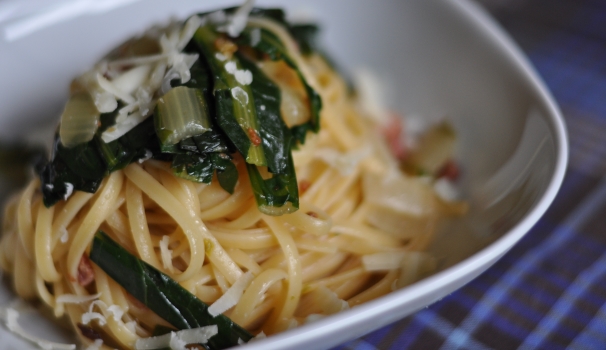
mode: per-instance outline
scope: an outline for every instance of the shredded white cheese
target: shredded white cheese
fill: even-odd
[[[98,324],[103,327],[107,322],[106,318],[100,313],[96,312],[92,312],[88,311],[90,312],[83,313],[81,317],[81,323],[85,325],[88,325],[91,321],[96,320],[98,320]]]
[[[127,104],[120,111],[115,124],[102,134],[103,141],[107,143],[113,141],[122,136],[148,117],[155,106],[154,95],[159,88],[161,96],[171,89],[170,82],[174,79],[179,79],[182,84],[188,82],[191,78],[190,68],[198,59],[199,55],[183,53],[182,51],[199,27],[204,24],[205,19],[193,15],[186,22],[182,29],[177,25],[173,25],[160,37],[159,42],[162,51],[161,54],[123,59],[97,66],[95,79],[87,78],[92,87],[98,86],[99,93],[91,93],[100,112],[112,112],[116,107],[116,98],[123,101]],[[129,70],[118,75],[111,81],[104,76],[110,68],[120,68],[126,66],[135,66]],[[102,102],[105,110],[111,104],[113,109],[105,111],[99,109]],[[104,98],[107,102],[101,101]]]
[[[249,14],[253,8],[254,4],[254,0],[246,0],[244,4],[238,8],[234,14],[228,18],[227,24],[225,28],[223,28],[228,34],[230,36],[234,38],[239,36],[246,26]]]
[[[226,61],[228,59],[227,56],[224,55],[218,52],[216,53],[215,54],[215,58],[220,61]]]
[[[101,292],[93,295],[83,295],[65,294],[61,295],[56,298],[56,302],[58,303],[71,304],[78,304],[92,301],[97,299],[101,296]]]
[[[81,319],[82,324],[87,325],[94,320],[98,320],[100,326],[106,325],[107,321],[104,315],[100,313],[93,311],[95,305],[98,305],[100,308],[107,309],[107,305],[103,301],[99,300],[94,300],[89,306],[88,312],[83,313]]]
[[[343,153],[333,148],[318,148],[314,153],[315,157],[322,160],[327,164],[337,169],[344,176],[352,174],[360,163],[363,160],[371,154],[371,150],[367,147],[350,151],[349,152]]]
[[[227,73],[231,74],[235,77],[237,82],[241,85],[249,85],[251,84],[253,79],[252,74],[249,70],[243,70],[237,69],[236,63],[233,61],[229,61],[225,63],[224,67]]]
[[[235,62],[233,61],[229,61],[224,65],[225,69],[229,74],[233,74],[237,71],[237,67]]]
[[[66,189],[66,192],[63,199],[66,200],[72,195],[74,187],[74,185],[68,182],[65,182],[64,185]]]
[[[138,163],[141,164],[146,161],[152,158],[153,154],[150,150],[146,149],[145,148],[145,153],[144,157],[138,160]]]
[[[253,79],[252,74],[249,70],[237,70],[234,75],[237,81],[242,85],[247,85],[251,84]]]
[[[136,325],[136,321],[130,321],[125,323],[125,326],[131,333],[136,334],[136,329],[137,329]]]
[[[117,305],[113,304],[115,305],[110,305],[107,309],[108,312],[112,314],[115,321],[120,321],[125,312],[124,308],[123,310],[119,305]]]
[[[457,200],[459,196],[459,194],[457,189],[452,182],[444,178],[440,178],[435,182],[433,186],[435,191],[437,195],[445,201],[449,202]]]
[[[179,42],[177,43],[176,47],[178,51],[182,51],[190,40],[191,40],[197,29],[205,23],[205,19],[201,18],[195,14],[187,20],[180,34]]]
[[[69,239],[69,234],[66,228],[64,227],[60,227],[59,230],[61,232],[60,241],[62,243],[67,243]]]
[[[218,327],[214,325],[202,327],[178,331],[179,332],[173,332],[160,336],[145,338],[139,338],[136,342],[134,348],[138,350],[149,350],[169,347],[173,350],[184,350],[187,344],[206,344],[210,338],[218,333]]]
[[[248,286],[254,277],[250,271],[248,271],[238,278],[234,284],[217,300],[208,308],[208,313],[214,317],[228,310],[232,307],[237,304],[241,297],[244,291]]]
[[[160,248],[162,262],[165,269],[172,273],[174,272],[174,267],[172,263],[172,251],[169,247],[169,241],[170,237],[168,235],[164,235],[162,239],[159,244]]]
[[[237,86],[231,89],[231,94],[234,99],[244,106],[246,106],[247,105],[249,101],[249,97],[247,93],[242,88]]]
[[[103,340],[101,339],[97,339],[87,347],[86,350],[99,350],[103,344]]]

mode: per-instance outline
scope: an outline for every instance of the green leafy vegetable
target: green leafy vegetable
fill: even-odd
[[[289,54],[285,46],[275,34],[270,31],[263,28],[254,28],[248,27],[242,33],[238,42],[241,45],[252,45],[253,41],[253,31],[260,30],[260,39],[252,47],[266,54],[270,59],[275,61],[282,60],[289,66],[296,71],[305,89],[308,96],[311,115],[309,122],[294,127],[293,134],[296,140],[301,144],[305,142],[305,136],[308,131],[318,132],[320,125],[320,111],[322,107],[322,102],[319,95],[307,82],[295,61]]]
[[[143,303],[159,316],[178,329],[188,329],[211,325],[217,325],[219,333],[209,339],[208,345],[210,349],[224,349],[238,345],[239,340],[246,342],[252,338],[251,334],[224,315],[212,316],[207,312],[208,306],[169,277],[131,254],[119,245],[100,230],[95,236],[89,258],[102,269],[136,299]]]
[[[216,57],[221,53],[216,47],[217,43],[223,39],[210,25],[199,27],[194,36],[194,40],[205,59],[213,76],[214,85],[213,92],[215,99],[215,111],[218,124],[234,144],[240,153],[244,156],[247,163],[263,166],[267,164],[263,151],[254,135],[258,135],[259,128],[250,86],[246,84],[241,84],[236,77],[236,71],[242,71],[242,67],[238,59],[233,58],[227,63]]]
[[[260,28],[245,28],[238,38],[229,38],[210,23],[197,29],[192,40],[185,46],[184,53],[199,54],[199,58],[190,69],[191,79],[183,84],[177,78],[171,81],[172,89],[158,100],[153,115],[118,139],[106,144],[100,136],[107,128],[113,126],[122,102],[114,112],[99,115],[97,119],[100,123],[93,138],[69,148],[63,147],[58,137],[50,161],[39,170],[45,205],[49,206],[69,195],[71,189],[94,192],[108,173],[123,168],[132,162],[150,157],[170,162],[174,174],[192,181],[210,183],[215,175],[219,183],[226,191],[233,193],[239,177],[233,158],[236,151],[244,158],[255,197],[261,211],[275,216],[298,209],[298,192],[291,152],[293,147],[303,143],[308,132],[317,132],[319,128],[319,114],[322,104],[320,97],[309,85],[285,46],[273,32]],[[275,61],[283,61],[296,73],[307,95],[301,106],[309,105],[310,120],[289,128],[281,115],[282,92],[280,87],[265,75],[255,61],[268,58]],[[315,40],[317,29],[314,25],[288,25],[282,10],[254,8],[249,16],[267,18],[283,26],[293,35],[304,55],[317,51]],[[237,8],[223,10],[231,15]]]

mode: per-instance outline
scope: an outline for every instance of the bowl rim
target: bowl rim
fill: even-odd
[[[502,256],[530,230],[545,213],[554,200],[563,182],[569,157],[569,147],[565,122],[557,103],[536,71],[517,45],[481,6],[469,0],[439,1],[440,5],[448,7],[465,21],[471,23],[484,33],[505,57],[519,72],[520,77],[525,81],[541,105],[546,109],[546,120],[553,130],[556,147],[556,160],[554,171],[544,192],[532,209],[511,229],[489,245],[458,263],[403,289],[396,291],[377,299],[312,323],[243,345],[240,349],[249,350],[292,349],[315,345],[314,348],[326,348],[337,345],[352,338],[342,333],[346,328],[354,328],[365,321],[377,320],[394,309],[423,300],[427,300],[428,296],[434,301],[445,296],[456,289],[451,286],[461,280],[468,281],[480,274]],[[365,328],[366,334],[388,323],[394,322],[391,316],[392,321],[374,322]],[[412,314],[409,312],[396,314],[398,319]],[[426,306],[427,302],[420,302],[416,310]],[[357,332],[354,336],[359,337],[365,334]]]
[[[547,187],[541,197],[524,217],[506,233],[484,248],[458,263],[407,287],[337,314],[295,328],[242,346],[242,350],[265,350],[304,347],[311,336],[315,341],[319,338],[326,340],[321,347],[326,348],[340,344],[345,341],[333,335],[337,332],[353,326],[363,321],[375,319],[394,309],[422,299],[430,292],[435,292],[434,302],[458,288],[452,290],[447,287],[458,280],[470,281],[493,264],[517,243],[538,221],[553,202],[564,180],[569,158],[569,145],[566,125],[562,114],[554,98],[541,78],[519,47],[505,31],[480,5],[467,0],[453,0],[441,2],[444,6],[450,6],[453,11],[485,33],[505,56],[520,72],[520,76],[525,80],[538,100],[546,109],[547,122],[552,128],[556,145],[556,159],[555,166]],[[367,327],[367,334],[377,329],[382,325]],[[428,305],[423,303],[415,311]],[[400,318],[412,314],[412,312],[401,316]],[[358,332],[357,337],[365,335]],[[448,293],[438,293],[442,290]]]

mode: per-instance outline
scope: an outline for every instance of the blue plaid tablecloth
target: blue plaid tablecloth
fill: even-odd
[[[570,148],[570,163],[561,191],[546,214],[514,248],[485,273],[455,293],[403,320],[336,348],[337,350],[464,349],[606,349],[606,0],[483,0],[479,3],[486,7],[526,53],[562,108],[569,132]]]

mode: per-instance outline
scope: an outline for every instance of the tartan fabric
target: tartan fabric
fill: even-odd
[[[455,293],[411,316],[359,339],[335,348],[339,350],[456,349],[606,349],[606,0],[484,0],[480,1],[514,38],[528,56],[562,108],[569,132],[570,148],[570,164],[564,183],[555,201],[546,214],[514,248],[486,272]]]

